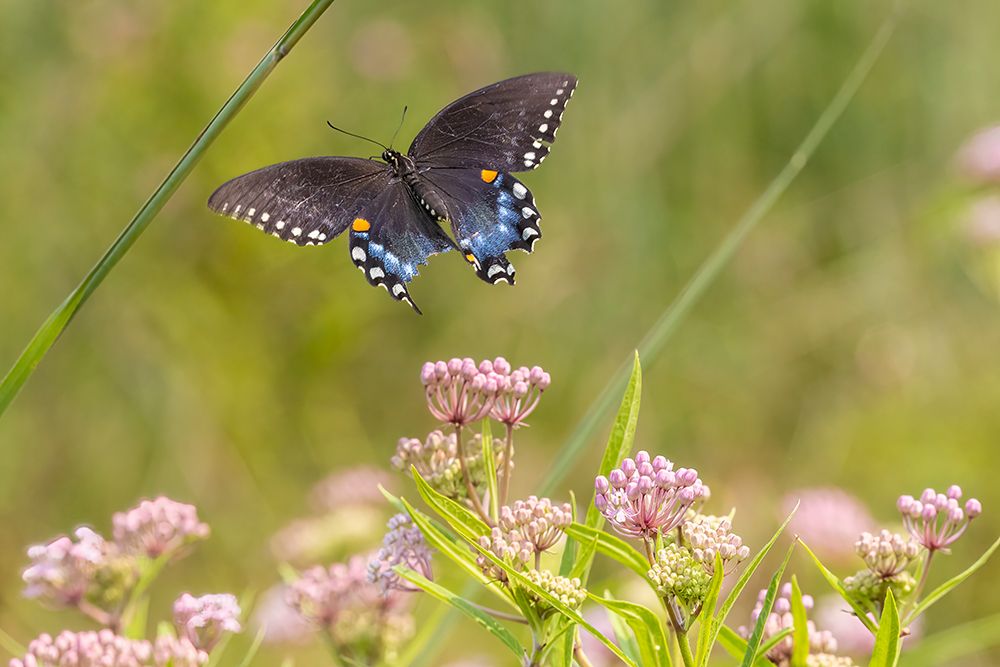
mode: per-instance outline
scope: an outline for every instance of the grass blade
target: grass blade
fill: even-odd
[[[258,631],[251,646],[240,663],[239,662],[239,667],[249,667],[253,661],[261,646],[265,637],[266,628],[262,627]]]
[[[755,662],[768,616],[770,613],[787,564],[795,547],[794,542],[786,553],[784,560],[773,575],[765,595],[762,609],[758,617],[753,630],[747,641],[747,649],[743,656],[742,667],[752,667]]]
[[[797,577],[793,575],[791,580],[792,588],[791,606],[793,619],[793,652],[791,658],[791,667],[805,667],[809,654],[809,635],[806,610],[802,597],[802,593],[797,581]]]
[[[897,17],[893,14],[886,19],[838,90],[784,167],[708,257],[639,343],[637,352],[648,365],[656,360],[665,344],[730,261],[747,237],[772,208],[808,163],[833,126],[852,100],[878,59],[895,29]],[[542,486],[540,495],[549,495],[565,476],[613,403],[614,399],[627,384],[629,366],[623,365],[604,388],[555,457],[556,465],[551,469]]]
[[[498,522],[499,512],[499,502],[497,485],[496,461],[495,461],[490,419],[488,418],[483,420],[482,435],[482,450],[485,472],[490,503],[488,510],[490,516],[494,523]]]
[[[906,621],[907,625],[925,611],[936,602],[983,566],[1000,546],[1000,537],[987,549],[988,550],[968,568],[959,574],[953,577],[935,589],[919,602],[908,616]]]
[[[450,605],[472,619],[498,639],[517,656],[519,660],[523,660],[525,656],[524,650],[515,636],[498,621],[468,601],[449,590],[427,579],[415,571],[400,565],[394,568],[399,575],[428,594],[442,602]]]
[[[900,621],[897,608],[891,588],[888,588],[886,594],[883,610],[879,622],[879,626],[871,659],[868,667],[893,667],[897,664],[900,646]]]
[[[6,410],[42,359],[59,337],[81,307],[123,257],[187,177],[204,153],[260,87],[268,76],[331,4],[334,0],[314,0],[263,57],[202,131],[166,177],[138,211],[126,227],[82,281],[49,316],[35,334],[0,384],[0,416]]]
[[[623,620],[631,631],[631,638],[638,653],[636,662],[643,666],[670,667],[669,645],[664,630],[664,623],[653,611],[639,604],[590,594],[590,598]],[[620,643],[624,634],[615,631]],[[623,642],[622,649],[626,647]]]
[[[724,570],[721,555],[716,552],[712,579],[702,606],[695,658],[695,664],[700,666],[707,665],[712,647],[712,628],[715,621],[715,612],[722,583]]]

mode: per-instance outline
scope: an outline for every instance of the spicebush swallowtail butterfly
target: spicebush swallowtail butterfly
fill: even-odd
[[[430,256],[456,248],[484,282],[513,284],[515,271],[505,254],[515,248],[531,253],[540,236],[540,215],[529,189],[511,174],[536,169],[548,154],[578,79],[567,73],[547,72],[530,74],[498,82],[473,92],[446,106],[419,132],[405,155],[387,147],[378,160],[347,157],[309,157],[265,167],[226,182],[211,195],[207,205],[215,212],[255,225],[258,229],[301,246],[322,245],[349,229],[351,258],[371,285],[382,285],[394,299],[405,301],[420,314],[406,287]],[[450,225],[451,237],[443,230],[442,223]]]

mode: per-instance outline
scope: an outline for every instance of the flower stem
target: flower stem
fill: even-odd
[[[581,643],[577,642],[574,646],[573,656],[580,667],[594,667],[583,650]]]
[[[154,218],[176,191],[208,148],[254,94],[268,76],[331,4],[335,0],[314,0],[263,57],[202,131],[174,167],[135,215],[127,226],[81,282],[42,324],[0,384],[0,416],[6,410],[47,352],[51,348],[81,307],[128,251]]]
[[[665,344],[729,263],[745,240],[800,174],[856,94],[877,61],[895,28],[897,18],[894,12],[885,21],[829,103],[783,168],[705,260],[639,343],[637,352],[647,365],[657,358]],[[554,458],[555,463],[539,489],[539,495],[550,495],[571,469],[578,456],[624,389],[632,366],[631,353],[628,362],[618,370],[592,405]]]
[[[506,424],[506,434],[504,448],[504,460],[501,491],[500,496],[500,505],[507,505],[509,487],[509,481],[511,473],[513,450],[513,424]]]
[[[644,535],[643,541],[645,548],[646,556],[651,566],[655,563],[655,548],[652,539]]]
[[[491,608],[468,600],[466,600],[467,603],[485,613],[498,619],[523,624],[527,624],[529,623],[527,619],[520,615],[512,614]]]
[[[495,525],[489,514],[484,508],[475,490],[468,468],[465,449],[462,437],[462,425],[456,423],[455,428],[457,449],[462,475],[465,482],[468,497],[474,509],[486,523],[489,527]]]
[[[932,558],[935,552],[934,550],[928,550],[927,555],[923,562],[921,574],[917,585],[910,599],[910,604],[915,607],[919,602],[922,594],[927,584],[930,568]],[[907,625],[915,619],[904,616],[904,624]]]
[[[687,667],[693,667],[694,661],[687,635],[682,623],[678,610],[671,600],[665,600],[665,605],[673,634],[676,638],[683,664]]]

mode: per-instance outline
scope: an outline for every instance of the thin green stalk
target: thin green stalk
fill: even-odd
[[[81,307],[128,251],[189,174],[208,148],[259,88],[267,77],[335,0],[313,0],[309,6],[270,49],[198,136],[171,171],[138,211],[127,226],[83,280],[43,323],[0,384],[0,416],[6,410],[47,352],[57,340]]]
[[[874,66],[895,29],[898,17],[893,13],[887,18],[841,86],[784,167],[700,267],[639,343],[638,352],[647,368],[659,354],[664,345],[728,264],[749,234],[769,212],[810,160],[835,123],[841,116]],[[579,454],[625,387],[632,364],[631,359],[617,371],[554,458],[555,464],[542,484],[539,494],[550,495],[568,472]]]

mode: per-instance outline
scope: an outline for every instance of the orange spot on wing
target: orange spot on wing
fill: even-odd
[[[481,172],[481,179],[486,183],[491,183],[497,178],[498,172],[494,170],[483,169]]]
[[[366,219],[362,218],[356,218],[352,224],[352,230],[356,232],[366,232],[370,229],[371,225]]]
[[[475,262],[475,257],[473,254],[469,253],[470,254],[466,254],[465,258],[466,258],[468,262],[473,263]]]

